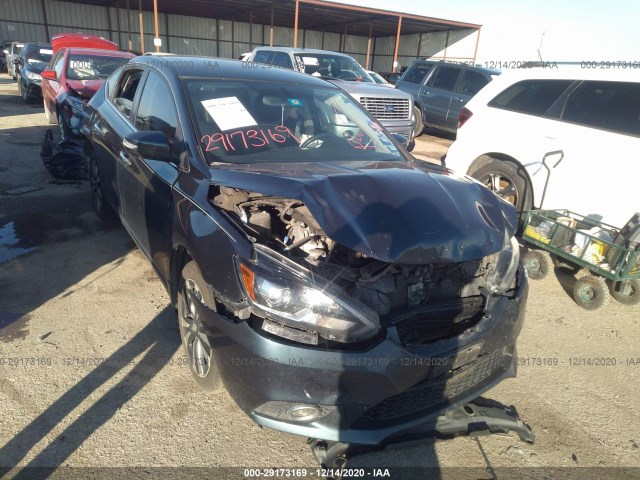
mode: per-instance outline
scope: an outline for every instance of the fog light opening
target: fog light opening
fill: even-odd
[[[319,408],[315,406],[311,405],[296,405],[288,409],[287,414],[290,420],[303,421],[309,421],[314,419],[320,416],[321,412]]]
[[[470,406],[468,405],[464,405],[463,409],[468,415],[473,416],[475,413],[474,409]]]

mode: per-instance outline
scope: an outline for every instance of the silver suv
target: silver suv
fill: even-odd
[[[415,122],[413,112],[413,97],[407,93],[377,85],[369,75],[356,60],[347,55],[333,51],[286,47],[256,47],[247,60],[247,68],[260,68],[258,64],[264,64],[282,68],[286,68],[326,79],[338,86],[356,100],[392,134],[400,134],[406,139],[407,149],[412,150],[414,143],[414,130]]]

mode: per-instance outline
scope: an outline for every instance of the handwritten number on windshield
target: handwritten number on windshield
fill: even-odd
[[[205,135],[201,138],[201,142],[206,144],[205,151],[208,152],[222,148],[226,151],[236,151],[236,147],[247,149],[260,148],[266,146],[270,143],[281,144],[286,142],[288,138],[292,138],[299,144],[302,142],[292,133],[288,127],[280,125],[274,127],[274,131],[270,128],[266,129],[251,129],[246,131],[240,130],[227,133],[217,133],[209,135]]]

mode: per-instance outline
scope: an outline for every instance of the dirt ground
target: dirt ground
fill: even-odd
[[[25,106],[18,97],[16,85],[5,73],[0,76],[0,398],[0,473],[19,478],[46,478],[49,469],[18,472],[10,467],[93,467],[101,473],[87,478],[105,478],[107,471],[99,467],[141,467],[139,478],[152,478],[153,472],[162,472],[162,478],[187,478],[186,467],[198,467],[190,478],[220,478],[225,471],[232,478],[248,478],[243,468],[307,467],[314,477],[316,464],[304,439],[258,427],[224,393],[213,395],[200,391],[183,364],[176,318],[166,293],[145,258],[121,226],[103,227],[92,211],[87,181],[55,181],[44,168],[38,152],[46,128],[41,103]],[[526,322],[518,343],[520,364],[517,378],[506,380],[486,395],[517,408],[522,418],[531,425],[537,437],[534,445],[521,443],[515,435],[439,441],[354,457],[349,465],[368,467],[417,467],[421,478],[591,478],[640,478],[640,414],[637,407],[640,390],[640,308],[612,303],[593,313],[579,308],[569,296],[573,278],[559,271],[543,280],[531,282]],[[424,135],[418,139],[416,154],[438,160],[451,142],[451,137]],[[409,478],[409,470],[396,470],[392,478]],[[21,187],[34,187],[26,193],[12,191]],[[216,467],[242,467],[228,471]]]

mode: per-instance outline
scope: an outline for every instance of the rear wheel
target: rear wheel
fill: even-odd
[[[419,107],[418,106],[414,106],[413,112],[414,112],[415,121],[414,132],[414,137],[418,137],[418,136],[422,135],[424,128],[421,111]]]
[[[579,278],[574,285],[573,293],[574,299],[578,305],[587,310],[595,310],[601,307],[607,303],[609,298],[609,292],[605,280],[601,277],[590,275],[586,275],[586,276]]]
[[[614,298],[619,302],[625,305],[636,305],[640,304],[640,279],[629,279],[615,282],[612,286],[611,292]]]
[[[532,206],[532,197],[531,186],[522,166],[509,161],[488,157],[489,161],[470,174],[472,177],[478,180],[497,195],[515,206],[519,212],[531,210]]]
[[[209,337],[203,324],[200,312],[204,309],[209,308],[215,311],[215,303],[201,274],[195,262],[191,261],[185,265],[182,271],[181,285],[178,291],[178,314],[179,326],[182,342],[192,375],[201,388],[207,391],[214,391],[221,388],[220,376]]]

